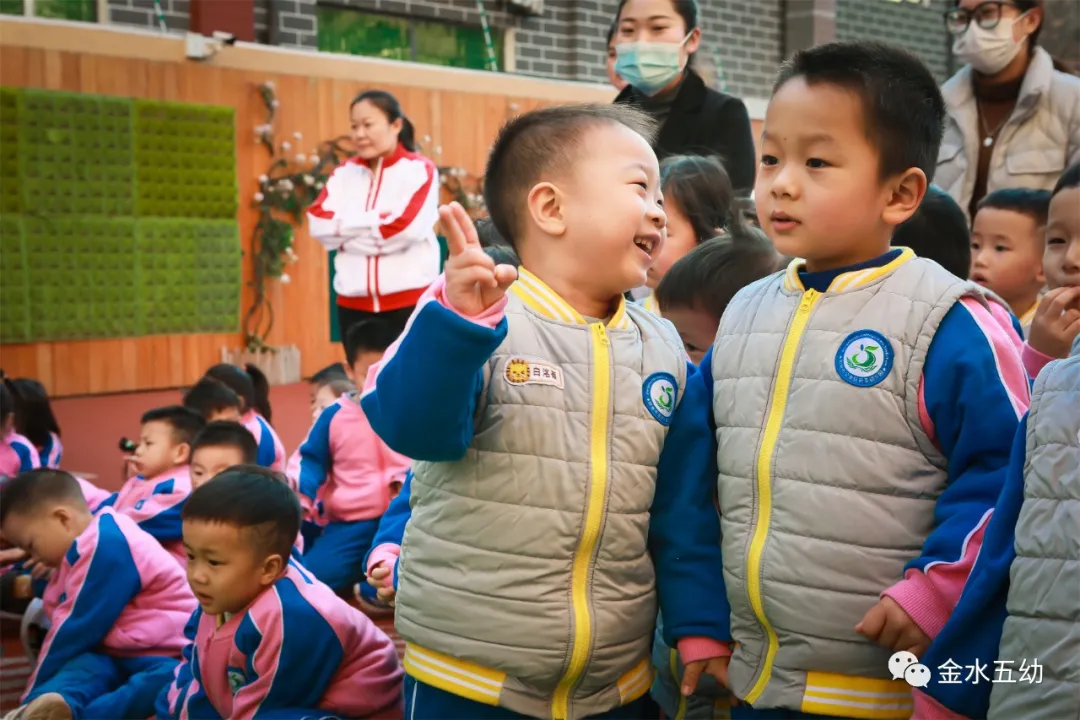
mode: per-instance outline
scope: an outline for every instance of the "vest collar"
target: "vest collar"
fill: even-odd
[[[915,258],[915,254],[911,249],[904,247],[900,255],[885,265],[857,270],[840,274],[830,284],[827,292],[838,293],[863,287],[892,272],[901,265]],[[796,258],[789,264],[785,274],[783,285],[784,289],[790,292],[804,292],[805,289],[799,276],[799,272],[805,264],[805,260]]]
[[[541,280],[521,266],[518,271],[518,280],[510,287],[510,291],[529,308],[538,314],[549,319],[568,324],[587,325],[587,321],[554,291]],[[617,309],[606,325],[612,329],[630,329],[631,323],[627,315],[625,298],[620,295]]]

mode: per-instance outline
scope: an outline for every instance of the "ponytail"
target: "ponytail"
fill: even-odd
[[[400,119],[402,123],[402,128],[397,139],[407,151],[413,152],[417,151],[414,126],[404,113],[397,99],[390,93],[380,90],[371,90],[358,94],[350,104],[350,111],[358,102],[366,101],[378,107],[387,117],[388,121],[392,123]]]
[[[264,373],[256,366],[250,363],[245,365],[245,370],[252,382],[254,390],[254,406],[257,412],[269,423],[271,423],[272,417],[272,410],[269,398],[270,385],[268,380]]]

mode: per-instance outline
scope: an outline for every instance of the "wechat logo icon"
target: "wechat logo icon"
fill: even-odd
[[[890,657],[888,664],[891,675],[894,680],[904,679],[911,687],[920,688],[926,687],[931,681],[931,671],[927,666],[918,662],[918,658],[912,653],[907,651],[898,651]]]

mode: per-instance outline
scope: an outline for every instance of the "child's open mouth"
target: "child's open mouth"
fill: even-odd
[[[634,244],[651,257],[653,251],[659,243],[660,239],[659,235],[653,236],[638,236],[634,238]]]

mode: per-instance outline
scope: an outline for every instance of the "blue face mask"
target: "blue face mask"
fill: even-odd
[[[615,45],[616,54],[615,71],[634,88],[647,95],[652,95],[672,82],[683,70],[680,57],[682,47],[690,37],[689,33],[680,43],[644,41],[625,43]]]

